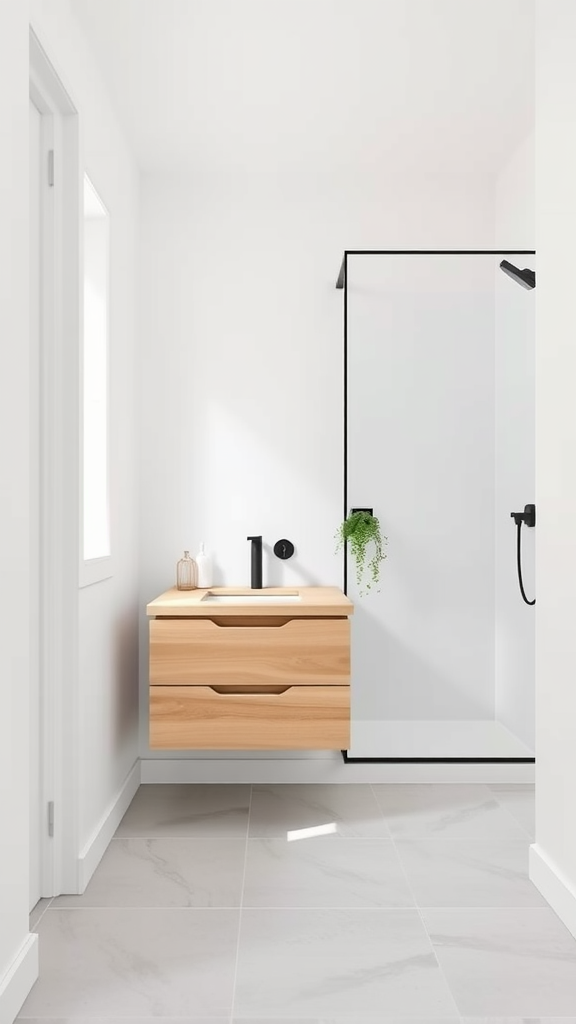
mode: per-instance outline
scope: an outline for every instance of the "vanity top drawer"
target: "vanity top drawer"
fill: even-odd
[[[271,624],[227,625],[226,620],[214,621],[210,619],[159,618],[150,621],[150,681],[151,685],[269,684],[321,686],[326,685],[348,685],[350,681],[350,626],[348,618],[267,620]]]
[[[172,750],[198,749],[255,750],[278,749],[319,749],[342,750],[350,746],[350,688],[346,686],[300,687],[277,687],[275,692],[231,692],[207,686],[153,686],[150,690],[150,748]]]

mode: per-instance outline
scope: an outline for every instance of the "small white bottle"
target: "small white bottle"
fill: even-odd
[[[197,572],[197,586],[203,589],[210,588],[213,584],[213,577],[212,562],[209,556],[205,554],[203,541],[200,545],[200,550],[196,558]]]

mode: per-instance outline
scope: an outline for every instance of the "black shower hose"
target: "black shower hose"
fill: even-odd
[[[527,597],[524,589],[522,572],[521,549],[521,538],[522,522],[518,520],[517,525],[517,567],[519,584],[522,597],[524,601],[527,605],[535,605],[536,599],[530,601]]]

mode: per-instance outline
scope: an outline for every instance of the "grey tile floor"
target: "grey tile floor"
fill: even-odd
[[[528,849],[535,829],[532,786],[428,785],[146,786],[141,787],[84,895],[41,901],[30,920],[40,936],[40,977],[21,1011],[21,1020],[66,1024],[256,1024],[401,1024],[521,1024],[576,1024],[576,943],[528,880]]]

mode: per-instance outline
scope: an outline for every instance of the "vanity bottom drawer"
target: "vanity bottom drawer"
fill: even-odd
[[[162,686],[150,687],[150,748],[155,749],[291,749],[347,749],[350,744],[350,688],[346,686],[302,686],[258,688],[194,686]]]

